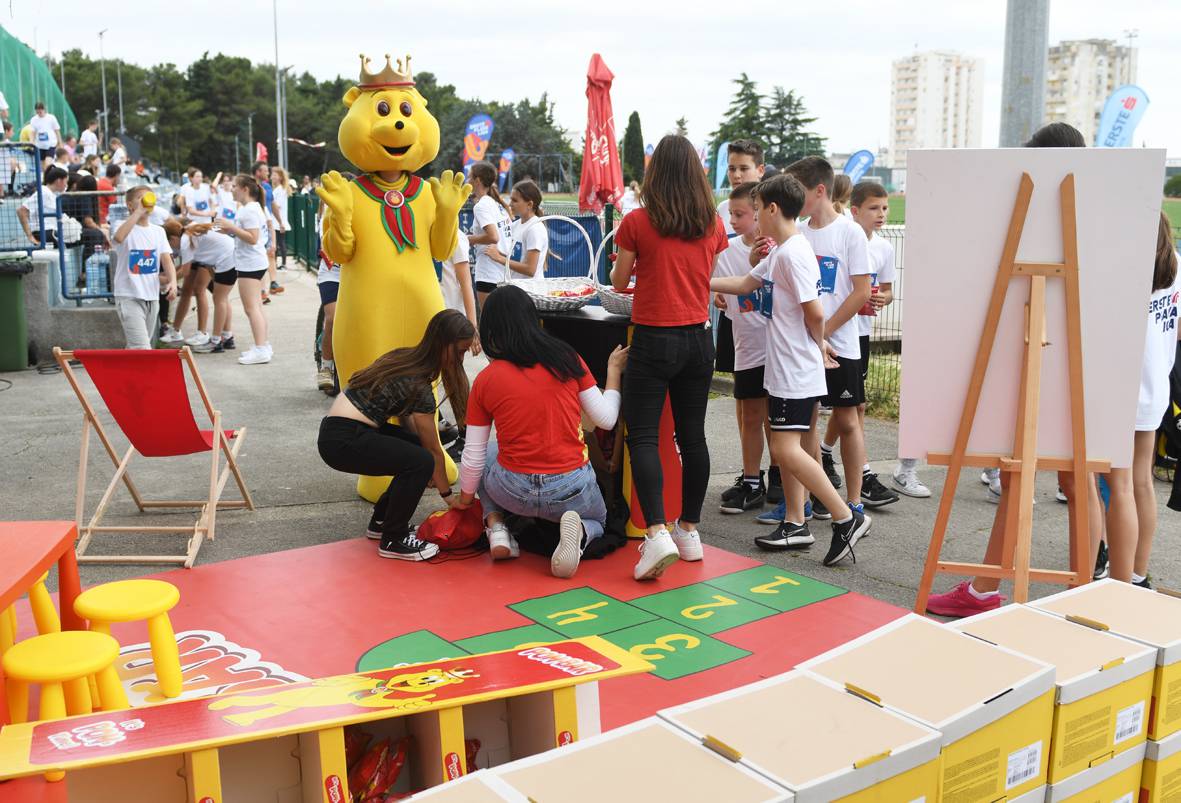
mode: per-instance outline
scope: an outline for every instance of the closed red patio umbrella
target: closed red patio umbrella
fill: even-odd
[[[623,181],[614,123],[610,92],[614,77],[599,54],[595,53],[591,58],[587,73],[588,121],[585,136],[585,142],[579,193],[579,208],[598,213],[606,203],[617,203],[623,194]]]

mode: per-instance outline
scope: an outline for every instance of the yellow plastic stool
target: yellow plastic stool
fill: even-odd
[[[90,620],[91,630],[109,635],[111,623],[146,620],[152,656],[161,692],[167,698],[180,696],[182,685],[182,674],[175,636],[168,613],[179,601],[180,595],[176,587],[164,581],[145,579],[136,579],[107,583],[84,591],[75,599],[74,609],[78,615]]]
[[[93,712],[88,677],[94,674],[105,711],[129,708],[125,693],[114,667],[119,651],[119,644],[109,635],[87,631],[65,631],[36,636],[13,645],[0,660],[7,678],[8,704],[12,723],[28,722],[29,683],[40,684],[41,690],[39,720],[63,719],[68,714],[84,714]],[[63,772],[46,773],[47,780],[56,781],[65,776]]]
[[[60,619],[45,584],[48,577],[48,571],[39,578],[28,592],[31,608],[38,633],[44,634],[61,631]],[[16,643],[17,624],[15,606],[10,606],[0,612],[0,657]]]

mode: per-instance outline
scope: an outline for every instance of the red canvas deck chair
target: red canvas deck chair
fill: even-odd
[[[80,537],[76,549],[79,563],[181,564],[190,569],[205,538],[214,539],[217,509],[255,508],[236,459],[247,429],[221,430],[221,414],[214,409],[189,349],[64,351],[55,347],[54,356],[84,409],[75,516]],[[136,453],[148,458],[164,458],[206,452],[211,453],[207,499],[150,501],[142,498],[128,471],[129,462]],[[189,536],[184,555],[85,555],[92,536],[104,533],[175,533]],[[127,488],[140,512],[150,509],[200,508],[195,524],[184,526],[100,526],[100,521],[121,481]],[[94,429],[116,470],[89,523],[83,524],[90,429]],[[131,444],[120,458],[70,365],[71,358],[81,362],[117,424]],[[182,364],[188,368],[213,429],[199,430],[190,403]],[[243,499],[222,501],[221,494],[232,472]],[[226,465],[219,473],[219,453],[225,457]]]

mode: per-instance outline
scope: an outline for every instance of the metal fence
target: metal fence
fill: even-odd
[[[870,363],[865,386],[867,405],[875,414],[896,415],[899,402],[902,359],[902,333],[904,282],[905,227],[901,225],[889,225],[882,228],[877,236],[882,236],[894,246],[895,256],[896,278],[893,284],[893,302],[880,310],[873,320],[873,329],[871,334]]]
[[[42,183],[41,163],[32,143],[0,142],[0,252],[24,252],[27,256],[34,250],[44,247],[46,242],[45,215],[51,215],[51,221],[54,210],[45,208],[44,199],[39,189]]]
[[[113,244],[110,237],[128,215],[123,191],[64,192],[55,199],[55,239],[57,244],[60,290],[61,297],[80,305],[88,299],[112,299],[114,265],[112,260]]]
[[[292,254],[310,270],[316,271],[319,261],[319,235],[316,223],[316,217],[320,201],[315,194],[295,194],[288,198],[288,220],[291,227],[286,237],[288,251]]]

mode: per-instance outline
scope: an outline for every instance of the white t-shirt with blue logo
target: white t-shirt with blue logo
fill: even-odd
[[[209,185],[203,183],[199,188],[195,188],[190,184],[183,186],[179,191],[185,199],[187,212],[196,219],[207,221],[211,219],[209,214],[213,211],[214,201]]]
[[[767,283],[773,283],[770,319],[767,330],[767,350],[763,385],[772,396],[785,399],[802,399],[825,396],[827,391],[824,363],[820,348],[808,331],[802,305],[817,299],[820,273],[816,255],[804,236],[796,234],[772,250],[750,274]]]
[[[895,251],[891,242],[880,235],[876,234],[868,240],[867,253],[871,270],[871,286],[876,287],[883,283],[893,284],[896,280]],[[871,335],[874,316],[858,315],[856,317],[861,337]]]
[[[535,217],[526,222],[518,219],[511,222],[511,234],[514,245],[510,260],[525,263],[528,251],[538,251],[535,274],[531,277],[510,269],[510,280],[515,283],[522,284],[532,289],[540,287],[548,254],[549,239],[546,224]]]
[[[734,346],[734,368],[739,371],[755,368],[764,365],[766,358],[768,316],[763,313],[771,311],[772,301],[769,295],[764,302],[764,294],[771,291],[760,288],[750,295],[725,295],[727,306],[724,314],[732,321]],[[751,247],[745,244],[740,236],[729,239],[729,247],[718,255],[713,276],[719,277],[742,277],[752,273],[749,261]]]
[[[1153,292],[1148,305],[1147,329],[1137,410],[1136,431],[1154,431],[1158,429],[1168,408],[1170,396],[1170,374],[1175,363],[1177,341],[1179,306],[1181,299],[1181,272],[1172,286]]]
[[[510,231],[510,218],[504,208],[489,195],[485,195],[473,206],[473,222],[470,235],[482,235],[486,225],[494,225],[498,235],[497,248],[503,256],[507,250],[507,242]],[[505,280],[505,268],[483,253],[486,243],[476,248],[475,281],[496,284]]]
[[[172,255],[171,246],[162,227],[150,224],[133,226],[131,231],[123,241],[115,243],[116,263],[114,278],[114,296],[126,297],[149,301],[159,300],[161,288],[160,276],[162,255]]]
[[[38,149],[43,150],[57,147],[59,140],[58,134],[60,126],[56,117],[48,113],[43,116],[34,114],[29,124],[33,130],[33,142]]]
[[[827,317],[831,317],[852,292],[852,276],[871,274],[871,269],[868,257],[868,242],[863,229],[849,217],[839,216],[824,228],[812,228],[808,222],[799,227],[815,252],[820,272],[819,294]],[[835,331],[825,333],[837,356],[848,359],[860,359],[859,325],[856,314]]]

